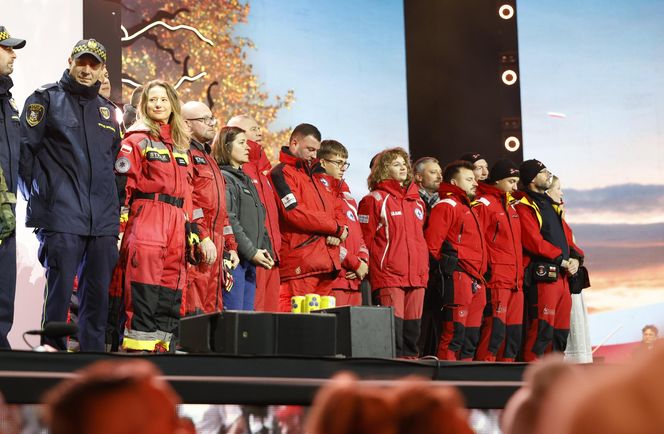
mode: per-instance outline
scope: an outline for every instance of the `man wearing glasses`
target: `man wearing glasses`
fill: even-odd
[[[0,349],[10,349],[7,337],[13,323],[16,277],[16,247],[15,224],[15,209],[18,173],[20,133],[18,109],[10,91],[13,86],[13,82],[10,76],[16,56],[15,50],[25,47],[26,41],[21,39],[12,38],[4,26],[0,26],[0,120],[3,126],[0,130],[0,184],[6,184],[4,188],[0,185],[0,340]]]
[[[188,276],[186,307],[186,314],[209,313],[222,311],[222,289],[231,282],[224,272],[223,256],[226,251],[233,268],[239,261],[236,251],[237,247],[226,210],[225,182],[218,165],[211,154],[211,143],[215,136],[217,122],[207,105],[197,101],[189,101],[182,106],[182,115],[191,132],[191,145],[190,150],[194,173],[193,184],[193,222],[198,225],[201,241],[201,261],[197,266],[191,267]]]
[[[570,326],[571,298],[568,282],[568,277],[576,274],[583,257],[582,251],[575,244],[570,230],[564,223],[556,205],[546,193],[551,184],[552,174],[541,161],[532,159],[523,162],[519,169],[521,183],[524,189],[518,196],[520,200],[516,207],[521,224],[521,236],[524,254],[524,289],[527,299],[526,305],[528,313],[527,334],[524,350],[524,361],[532,361],[542,356],[551,344],[554,351],[565,352]]]
[[[347,161],[349,155],[346,146],[335,140],[323,140],[318,153],[319,162],[325,173],[320,175],[321,182],[329,184],[330,188],[337,198],[337,202],[346,216],[349,230],[348,236],[340,245],[340,261],[343,269],[333,284],[332,295],[336,298],[336,306],[358,306],[362,304],[362,298],[359,285],[368,273],[369,252],[364,242],[357,214],[357,203],[350,193],[349,187],[343,179],[345,172],[350,165]]]

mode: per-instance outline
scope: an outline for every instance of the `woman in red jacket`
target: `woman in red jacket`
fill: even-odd
[[[185,226],[192,216],[192,170],[188,153],[190,140],[180,112],[180,103],[173,87],[166,82],[155,80],[145,85],[138,109],[139,119],[127,132],[114,166],[119,179],[125,185],[121,192],[121,230],[124,234],[116,270],[122,276],[117,280],[123,293],[126,318],[122,347],[129,351],[167,351],[184,312],[183,295],[187,280],[185,256]],[[118,288],[111,288],[112,293]]]
[[[423,233],[425,206],[419,196],[417,187],[412,181],[413,177],[408,154],[401,147],[383,151],[375,160],[368,181],[371,193],[363,198],[359,206],[358,216],[366,245],[369,250],[369,278],[374,295],[383,306],[393,306],[395,318],[395,332],[397,356],[407,358],[414,358],[418,356],[416,343],[419,335],[424,293],[428,278],[428,252]]]

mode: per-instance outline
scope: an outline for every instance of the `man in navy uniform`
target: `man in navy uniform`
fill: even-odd
[[[21,191],[28,201],[26,226],[35,228],[40,245],[39,258],[46,271],[47,282],[41,323],[66,320],[74,279],[78,274],[79,308],[79,342],[82,351],[104,351],[105,330],[108,312],[108,290],[112,272],[118,258],[117,239],[119,228],[119,202],[113,169],[120,142],[120,130],[114,114],[114,107],[98,94],[101,83],[107,55],[104,46],[93,39],[79,41],[74,47],[68,60],[69,66],[58,82],[40,87],[26,101],[21,118],[21,149],[19,170]],[[62,350],[66,349],[65,339],[43,337],[42,342]]]
[[[16,278],[16,253],[15,220],[15,209],[18,173],[20,133],[18,109],[10,91],[13,86],[13,82],[9,75],[13,72],[13,64],[16,58],[15,50],[22,48],[26,45],[26,40],[12,38],[4,26],[0,26],[0,178],[0,183],[5,182],[6,188],[0,188],[0,349],[10,349],[7,336],[13,324]]]

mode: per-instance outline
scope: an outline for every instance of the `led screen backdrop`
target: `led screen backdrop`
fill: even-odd
[[[650,0],[606,2],[595,0],[580,2],[565,0],[557,2],[519,2],[519,36],[524,146],[524,158],[539,158],[561,178],[567,209],[567,217],[573,228],[578,242],[586,250],[593,288],[585,293],[591,312],[591,329],[594,345],[618,327],[610,343],[640,339],[640,329],[647,321],[663,325],[664,303],[664,46],[664,3]]]

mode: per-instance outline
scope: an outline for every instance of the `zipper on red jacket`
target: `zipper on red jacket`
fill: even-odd
[[[492,239],[492,242],[495,243],[497,236],[499,232],[500,223],[498,220],[496,223],[496,227],[494,235]]]

